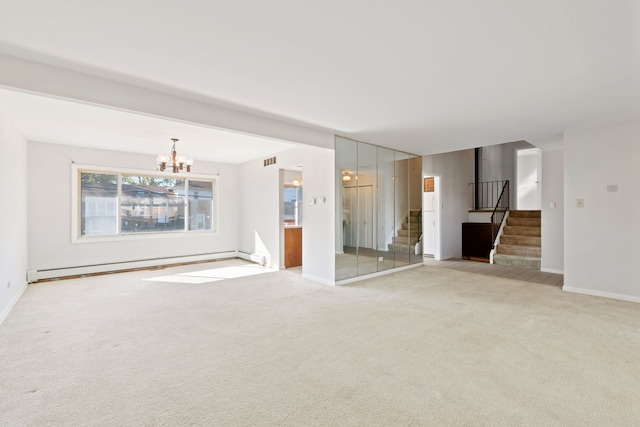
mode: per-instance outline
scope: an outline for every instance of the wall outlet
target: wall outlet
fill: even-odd
[[[581,208],[585,207],[584,206],[584,199],[576,199],[576,207]]]
[[[378,257],[378,261],[381,262],[385,261],[384,260],[383,256],[379,256],[381,257]]]

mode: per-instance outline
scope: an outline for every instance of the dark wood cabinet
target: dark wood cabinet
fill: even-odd
[[[489,259],[489,254],[492,248],[493,242],[493,238],[499,229],[500,224],[484,223],[462,223],[462,257],[467,259],[474,258]]]

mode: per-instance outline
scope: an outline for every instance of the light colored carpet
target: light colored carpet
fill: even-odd
[[[637,304],[566,293],[555,287],[425,266],[349,286],[329,287],[306,281],[290,270],[204,283],[155,282],[143,279],[248,264],[235,260],[208,264],[120,274],[31,285],[0,329],[0,426],[80,425],[333,426],[444,426],[448,425],[607,426],[638,425],[640,414],[640,310]]]

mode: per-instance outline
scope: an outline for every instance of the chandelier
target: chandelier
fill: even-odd
[[[293,185],[296,187],[297,187],[301,186],[303,181],[301,176],[297,176],[293,181]]]
[[[343,182],[349,182],[351,179],[350,172],[346,170],[342,172],[344,173],[343,174],[342,178]]]
[[[159,165],[160,171],[164,171],[170,159],[172,163],[172,172],[177,173],[184,170],[186,167],[186,172],[191,172],[191,167],[193,164],[193,159],[178,155],[176,149],[176,143],[180,140],[176,138],[170,138],[173,143],[171,150],[171,156],[163,153],[158,155],[156,160],[158,165]]]

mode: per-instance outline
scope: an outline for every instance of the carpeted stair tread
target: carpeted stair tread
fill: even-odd
[[[493,258],[494,264],[512,266],[516,267],[532,269],[536,270],[540,270],[541,266],[541,259],[537,257],[530,257],[514,255],[499,254],[495,254]]]
[[[417,222],[413,223],[403,222],[402,225],[402,229],[407,230],[420,230],[421,228],[421,223]]]
[[[422,219],[420,210],[414,210],[409,212],[409,215],[404,218],[401,228],[397,231],[397,235],[392,238],[392,243],[387,244],[389,252],[402,253],[413,253],[416,244],[418,243],[422,228]]]
[[[501,237],[492,260],[496,264],[539,270],[541,267],[541,211],[527,210],[515,210],[510,211]]]
[[[526,236],[508,235],[503,234],[500,239],[500,244],[514,245],[521,246],[526,246],[541,247],[541,238],[539,237]]]
[[[541,218],[541,211],[537,210],[511,210],[510,213],[510,217],[515,218]]]
[[[415,245],[418,241],[418,238],[411,237],[407,236],[396,236],[394,237],[393,238],[393,244],[411,245]]]
[[[515,255],[529,257],[535,257],[540,258],[541,254],[541,248],[539,247],[501,244],[497,246],[497,253],[500,254],[511,255]]]
[[[541,235],[541,227],[534,227],[512,226],[504,226],[504,235],[514,235],[523,236],[540,237]]]
[[[512,226],[535,227],[541,227],[541,218],[525,218],[511,217],[511,213],[507,220],[507,226]]]
[[[405,237],[410,236],[416,238],[418,238],[421,232],[419,229],[414,229],[412,226],[411,230],[406,230],[404,229],[398,230],[398,236],[402,236]]]

